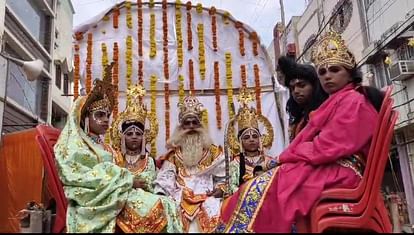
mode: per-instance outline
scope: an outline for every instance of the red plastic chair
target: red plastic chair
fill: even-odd
[[[47,185],[50,190],[52,195],[56,202],[56,215],[52,230],[53,233],[61,233],[65,231],[66,223],[67,200],[65,196],[62,184],[59,178],[55,163],[54,147],[60,134],[60,130],[46,125],[38,125],[36,128],[37,132],[36,139],[41,151],[45,169],[48,177],[47,180]]]
[[[385,206],[379,202],[383,199],[380,195],[380,186],[382,182],[385,166],[387,162],[389,148],[393,135],[395,123],[398,117],[397,113],[393,111],[386,128],[386,136],[383,147],[383,152],[378,157],[378,164],[375,173],[377,173],[371,188],[363,195],[363,199],[367,198],[368,203],[365,205],[358,204],[356,205],[365,207],[360,214],[356,214],[352,216],[345,215],[337,216],[330,216],[324,217],[315,224],[312,224],[312,232],[321,232],[328,228],[342,228],[365,229],[377,232],[385,232],[389,233],[393,231],[387,215],[383,220],[384,215],[379,215],[386,212]],[[354,204],[345,202],[341,205],[349,205]],[[374,215],[379,212],[378,216]]]
[[[379,230],[386,231],[391,231],[391,223],[388,214],[381,197],[379,195],[369,200],[371,191],[379,193],[379,188],[375,191],[373,185],[375,180],[382,179],[385,166],[380,168],[379,161],[379,157],[385,153],[387,157],[390,144],[385,142],[389,131],[393,132],[393,123],[390,123],[392,104],[391,93],[392,87],[388,87],[385,92],[384,99],[379,115],[379,121],[374,133],[373,138],[363,179],[358,187],[354,189],[330,189],[323,192],[320,199],[315,205],[310,214],[311,231],[320,233],[319,222],[322,218],[327,216],[350,215],[360,215],[367,208],[366,205],[369,201],[374,207],[373,212],[370,217],[375,231]],[[306,230],[310,231],[309,226]],[[382,148],[386,145],[386,149]]]

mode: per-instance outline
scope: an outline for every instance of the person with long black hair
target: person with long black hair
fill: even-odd
[[[309,120],[309,113],[317,109],[328,97],[328,94],[323,90],[319,81],[315,68],[309,64],[300,64],[295,62],[293,58],[285,56],[281,56],[278,61],[278,68],[283,75],[285,86],[289,88],[290,96],[286,105],[286,110],[289,115],[289,138],[291,142],[294,139],[306,125]]]

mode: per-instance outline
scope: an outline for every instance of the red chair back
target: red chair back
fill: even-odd
[[[63,186],[61,182],[56,168],[54,150],[53,148],[57,141],[60,134],[60,130],[46,125],[39,125],[36,127],[37,133],[36,139],[41,151],[45,170],[47,174],[47,183],[52,195],[56,202],[56,215],[52,230],[53,233],[60,233],[65,231],[66,221],[67,200],[64,193]]]

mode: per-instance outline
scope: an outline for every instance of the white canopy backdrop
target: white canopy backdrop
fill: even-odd
[[[103,58],[107,58],[109,64],[114,58],[114,43],[118,44],[118,69],[119,112],[124,111],[127,85],[127,74],[131,73],[130,79],[133,85],[139,82],[139,61],[142,61],[143,83],[147,93],[144,101],[151,110],[151,76],[155,75],[157,79],[156,88],[156,109],[159,125],[159,133],[157,137],[157,156],[165,152],[166,129],[165,112],[166,108],[165,89],[164,85],[169,84],[168,100],[170,105],[169,128],[171,134],[178,123],[177,105],[179,98],[179,74],[184,77],[184,88],[187,95],[190,88],[189,59],[193,61],[193,76],[195,94],[208,110],[208,125],[215,144],[223,146],[225,124],[229,121],[228,89],[233,89],[233,101],[236,114],[239,107],[237,96],[242,85],[241,64],[246,66],[246,86],[254,91],[259,88],[255,77],[254,66],[257,65],[259,69],[261,106],[262,113],[269,119],[273,126],[275,136],[272,148],[267,153],[272,156],[276,156],[285,148],[288,142],[287,131],[287,120],[285,112],[285,105],[287,94],[286,89],[278,84],[271,61],[263,46],[259,42],[257,49],[258,55],[254,54],[252,34],[253,30],[243,23],[242,28],[243,41],[245,54],[241,55],[240,33],[235,24],[236,20],[231,16],[223,11],[219,10],[215,13],[217,50],[214,50],[212,23],[212,17],[208,9],[195,6],[188,10],[185,4],[175,3],[165,3],[167,17],[163,19],[163,10],[161,2],[157,2],[151,7],[149,2],[143,2],[141,7],[135,2],[126,1],[116,5],[91,19],[74,30],[74,41],[75,57],[78,56],[80,62],[75,62],[75,66],[79,68],[78,76],[81,88],[85,88],[87,81],[87,68],[90,67],[89,77],[93,79],[102,77]],[[214,62],[219,64],[219,78],[221,117],[221,129],[217,127],[216,99]],[[155,16],[155,32],[156,56],[150,58],[151,14]],[[232,87],[228,87],[228,79],[226,79],[226,53],[231,53],[231,77]],[[203,81],[200,70],[200,51],[204,47],[205,67],[205,78]],[[188,50],[188,12],[191,16],[192,50]],[[180,68],[177,51],[179,47],[178,38],[182,38],[183,63]],[[142,10],[142,37],[139,36],[139,13],[138,9]],[[203,46],[199,46],[199,39],[198,28],[203,27]],[[168,46],[164,47],[164,30],[167,30]],[[132,38],[132,47],[127,47],[127,37]],[[140,40],[142,44],[143,54],[139,55],[139,44]],[[164,53],[168,47],[168,60],[164,60]],[[128,70],[127,63],[131,60],[132,67]],[[177,14],[181,16],[181,25],[177,20]],[[103,43],[107,49],[105,54],[102,49]],[[168,70],[168,77],[165,76],[166,65]],[[250,104],[256,108],[256,100]],[[75,67],[75,83],[77,74]],[[88,61],[88,51],[90,55]]]

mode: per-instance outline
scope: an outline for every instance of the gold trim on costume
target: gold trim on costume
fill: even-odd
[[[161,233],[167,224],[167,219],[163,212],[164,208],[160,198],[156,203],[151,210],[148,215],[143,217],[137,214],[131,207],[125,206],[124,208],[118,216],[116,222],[123,232],[128,233]]]

